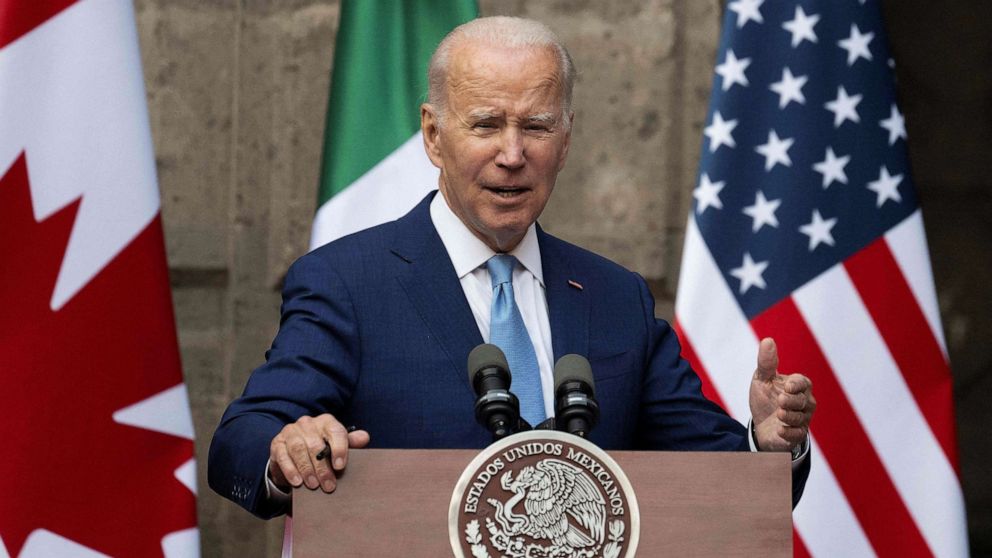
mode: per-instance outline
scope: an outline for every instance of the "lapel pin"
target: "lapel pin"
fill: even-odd
[[[568,280],[568,283],[570,286],[579,290],[583,290],[583,286],[579,283],[573,280]]]

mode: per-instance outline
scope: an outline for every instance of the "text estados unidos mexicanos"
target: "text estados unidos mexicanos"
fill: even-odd
[[[509,449],[489,463],[474,479],[468,492],[463,509],[464,513],[477,513],[478,504],[482,494],[493,478],[506,467],[506,463],[511,463],[522,457],[540,454],[562,456],[564,448],[562,444],[546,442],[534,442]],[[565,456],[569,460],[584,468],[597,480],[609,499],[612,516],[625,515],[624,503],[615,481],[609,471],[601,464],[585,453],[569,447]]]

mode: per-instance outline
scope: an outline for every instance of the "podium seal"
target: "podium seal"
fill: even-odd
[[[455,487],[449,508],[449,537],[455,556],[461,558],[625,558],[634,556],[639,538],[639,513],[635,495],[624,473],[608,454],[584,438],[555,431],[531,431],[510,436],[491,445],[480,453],[465,469]]]

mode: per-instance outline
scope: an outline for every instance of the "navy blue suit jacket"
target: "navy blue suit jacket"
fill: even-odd
[[[292,265],[284,283],[281,326],[263,365],[253,372],[242,395],[227,408],[211,444],[208,467],[210,487],[259,516],[269,517],[281,512],[266,504],[263,473],[272,439],[287,424],[305,415],[332,414],[345,424],[369,430],[372,447],[405,448],[483,448],[491,442],[491,435],[473,419],[475,396],[466,377],[467,354],[483,340],[448,255],[429,217],[431,194],[402,219],[345,237],[307,254]],[[670,325],[654,317],[654,301],[642,277],[605,259],[538,230],[555,360],[571,352],[589,358],[602,417],[589,438],[604,449],[704,450],[748,450],[745,428],[701,395],[699,378],[680,356],[680,346]],[[569,284],[569,279],[582,285],[581,290]]]

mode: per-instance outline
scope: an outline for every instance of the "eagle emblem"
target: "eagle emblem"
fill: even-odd
[[[453,491],[449,511],[449,538],[456,558],[633,558],[638,544],[640,523],[636,497],[626,475],[607,453],[583,438],[562,432],[541,430],[518,433],[496,442],[478,454],[463,472]]]
[[[558,459],[548,458],[521,469],[515,479],[511,470],[499,477],[502,490],[513,494],[508,500],[501,502],[493,498],[487,499],[495,509],[493,520],[498,526],[490,529],[496,539],[505,541],[509,554],[535,558],[583,558],[597,556],[604,543],[607,513],[605,500],[591,479],[579,467]],[[531,540],[524,544],[524,537]]]

